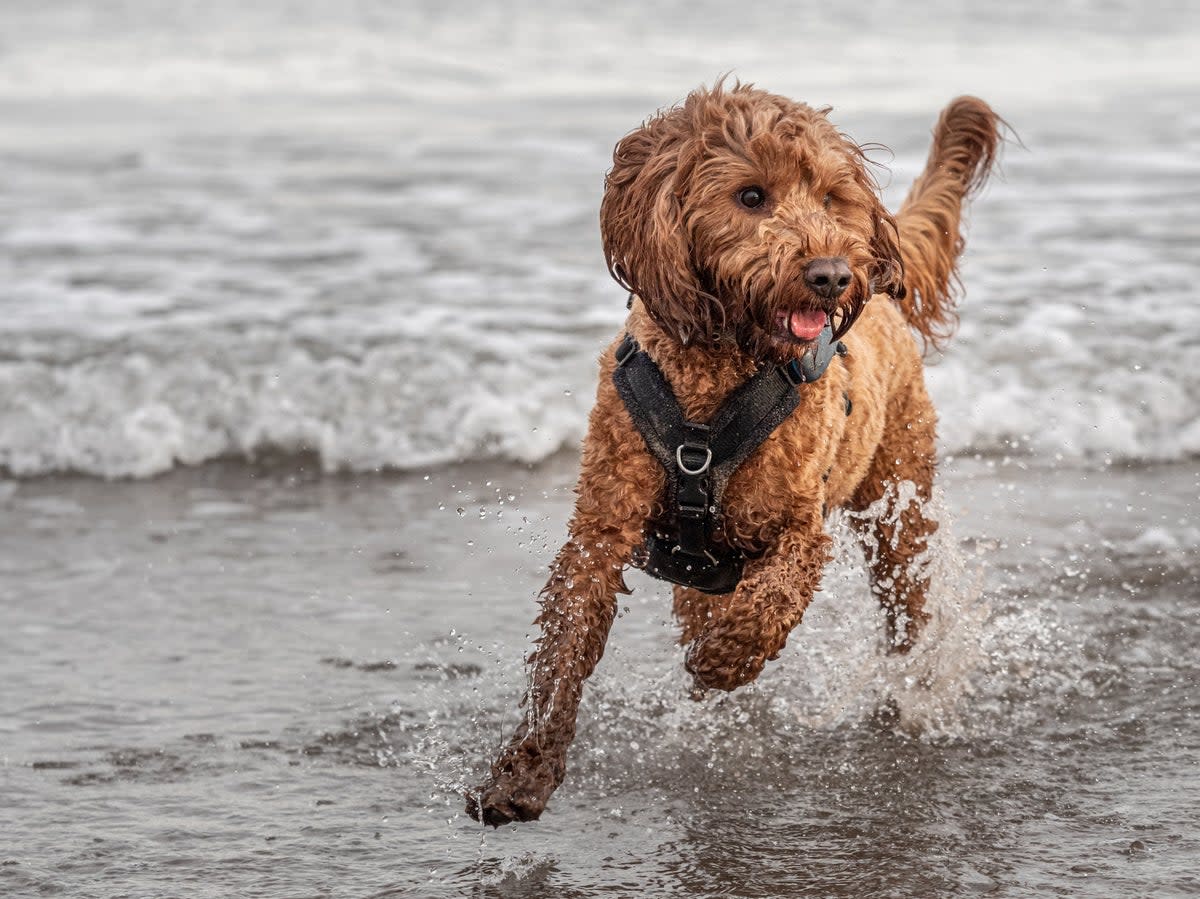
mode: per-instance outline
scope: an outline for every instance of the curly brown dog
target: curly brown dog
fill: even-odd
[[[696,690],[732,690],[751,681],[780,653],[818,587],[832,544],[823,527],[828,509],[851,509],[868,558],[872,588],[885,609],[891,648],[905,652],[921,631],[927,582],[915,563],[936,525],[925,513],[935,471],[935,413],[924,386],[921,350],[910,328],[935,345],[954,329],[962,202],[985,180],[998,150],[1000,121],[985,102],[968,96],[951,102],[937,122],[927,166],[895,218],[883,206],[861,149],[829,123],[828,113],[748,86],[693,91],[682,105],[661,112],[617,144],[601,207],[601,230],[610,271],[633,295],[626,330],[663,373],[688,419],[706,423],[731,393],[765,365],[779,365],[804,355],[827,324],[846,349],[817,381],[798,385],[799,406],[747,459],[728,481],[714,540],[748,559],[737,587],[722,596],[676,586],[673,601]],[[564,777],[583,685],[601,657],[624,584],[622,570],[637,560],[651,523],[661,516],[666,475],[613,385],[615,343],[602,357],[597,401],[590,416],[569,539],[558,554],[541,597],[540,638],[530,658],[526,715],[467,810],[491,825],[537,818]],[[910,481],[916,494],[888,489]]]

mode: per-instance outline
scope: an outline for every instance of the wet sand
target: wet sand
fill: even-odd
[[[318,476],[308,462],[209,465],[135,483],[62,478],[0,483],[0,742],[0,893],[16,896],[552,896],[1177,895],[1197,894],[1200,820],[1195,797],[1198,698],[1196,464],[1099,470],[1037,468],[1019,460],[954,460],[944,467],[946,531],[938,651],[925,658],[933,688],[913,691],[878,651],[880,621],[848,543],[785,655],[749,690],[692,704],[662,589],[638,575],[584,706],[568,779],[540,823],[485,832],[462,814],[458,790],[474,781],[516,715],[534,596],[569,513],[575,460],[567,453],[537,467],[474,465],[404,476]],[[898,702],[900,720],[879,712]]]

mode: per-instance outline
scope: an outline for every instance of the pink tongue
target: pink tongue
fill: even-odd
[[[796,311],[791,313],[788,322],[790,331],[798,340],[813,340],[817,338],[827,323],[827,314],[822,310],[807,312]]]

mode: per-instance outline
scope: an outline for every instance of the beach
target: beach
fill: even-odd
[[[1197,896],[1200,634],[1200,262],[1200,125],[1193,60],[1200,18],[1188,4],[979,8],[945,2],[771,11],[694,1],[652,14],[630,3],[599,11],[541,2],[510,10],[217,0],[200,8],[59,0],[0,11],[0,659],[0,895],[77,897]],[[925,372],[939,419],[938,535],[931,551],[934,622],[912,656],[888,656],[858,550],[838,512],[828,520],[837,556],[787,649],[750,688],[693,702],[665,586],[632,571],[605,656],[585,692],[566,780],[539,822],[490,830],[466,817],[463,803],[518,720],[539,589],[565,533],[599,355],[623,327],[626,297],[605,271],[596,218],[613,144],[650,114],[725,73],[821,107],[870,153],[893,210],[922,166],[937,112],[958,93],[984,96],[1011,126],[998,171],[969,212],[960,329]]]

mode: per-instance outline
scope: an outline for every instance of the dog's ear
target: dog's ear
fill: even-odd
[[[843,136],[843,147],[853,166],[854,180],[859,190],[860,209],[870,216],[868,242],[871,257],[865,267],[865,290],[849,292],[847,304],[840,309],[841,316],[834,333],[835,338],[842,336],[856,320],[873,294],[882,292],[898,302],[906,296],[904,263],[900,252],[898,227],[896,221],[883,204],[877,183],[867,169],[870,164],[865,148],[857,144],[848,137]]]
[[[683,342],[704,336],[711,330],[709,299],[701,287],[691,260],[683,210],[681,155],[684,144],[663,115],[624,137],[614,149],[613,166],[605,178],[605,191],[600,211],[601,237],[610,274],[626,289],[638,295],[656,321]]]
[[[871,213],[872,227],[869,245],[874,259],[870,267],[869,276],[873,293],[886,293],[895,300],[902,300],[906,295],[904,280],[904,265],[899,246],[899,233],[897,223],[882,202],[878,183],[868,170],[872,163],[867,154],[870,149],[887,149],[878,144],[860,145],[847,136],[843,135],[843,147],[853,164],[854,178]]]
[[[899,245],[899,232],[894,218],[880,201],[874,213],[874,231],[870,245],[875,259],[872,269],[872,279],[874,291],[887,294],[895,300],[901,300],[907,295],[904,283],[904,266]]]

